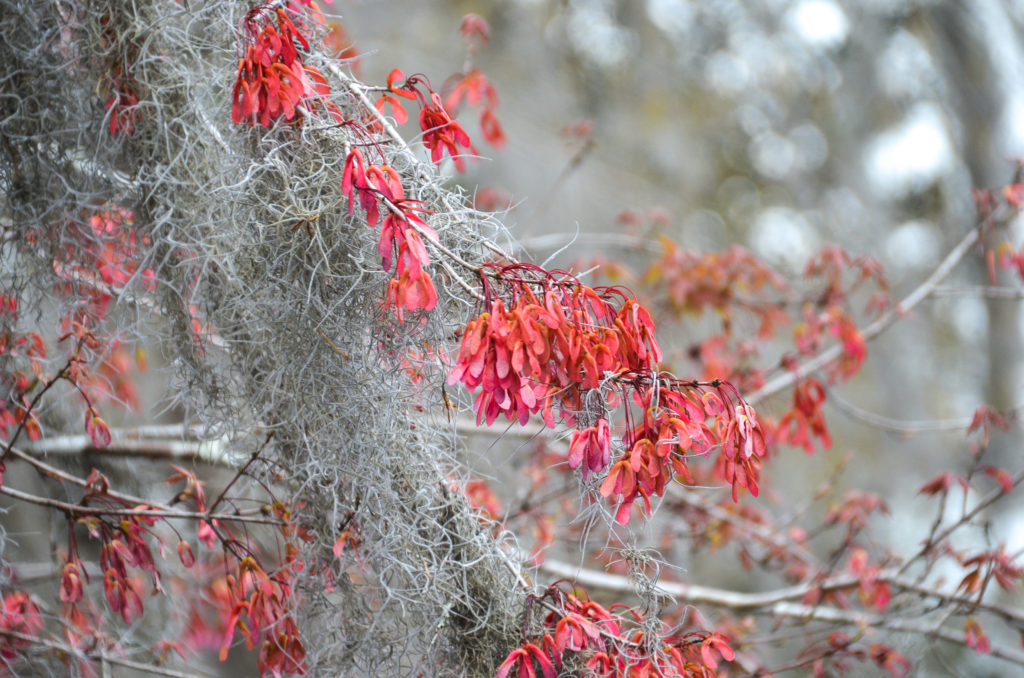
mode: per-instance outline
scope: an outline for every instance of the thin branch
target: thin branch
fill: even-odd
[[[974,417],[943,420],[903,420],[886,417],[863,409],[839,397],[833,389],[829,389],[827,403],[847,415],[870,425],[875,428],[904,436],[911,436],[917,433],[932,432],[965,431],[970,427]],[[1000,414],[1008,420],[1016,419],[1024,409],[1024,405],[1018,405]]]
[[[831,577],[819,582],[812,581],[804,584],[762,592],[748,593],[678,582],[659,582],[658,588],[681,603],[696,605],[708,605],[738,612],[772,612],[777,606],[801,599],[813,590],[830,591],[848,589],[859,586],[861,579],[853,575],[844,574]],[[1017,625],[1024,625],[1024,611],[979,601],[968,596],[932,589],[903,576],[895,567],[880,571],[874,581],[887,583],[900,591],[908,591],[939,601],[945,606],[958,605],[967,610],[984,610]],[[538,567],[547,574],[579,583],[589,588],[595,588],[617,593],[633,593],[634,587],[628,577],[594,570],[548,558]],[[849,624],[859,613],[854,611],[841,610]],[[829,608],[805,606],[799,606],[805,610]]]
[[[933,293],[939,285],[979,240],[981,235],[981,227],[975,227],[970,230],[926,279],[915,289],[875,321],[860,331],[864,340],[869,341],[883,332],[897,320],[907,314],[918,304]],[[788,371],[772,379],[759,389],[745,398],[748,403],[752,405],[791,386],[795,383],[834,361],[842,355],[843,346],[836,344],[798,365],[796,369]]]
[[[482,240],[480,244],[511,264],[518,264],[520,261],[502,248],[489,240]]]
[[[322,329],[318,328],[317,327],[317,331],[334,352],[341,356],[344,360],[350,360],[350,357],[348,353],[340,349],[327,335]]]
[[[654,240],[620,233],[582,233],[571,235],[557,233],[532,237],[519,241],[519,246],[524,249],[553,250],[562,247],[571,242],[614,246],[657,255],[664,252],[662,246]]]
[[[485,301],[484,295],[480,292],[472,287],[456,273],[448,263],[442,260],[438,262],[441,267],[469,294],[481,302]]]
[[[183,511],[171,509],[131,508],[120,508],[72,504],[27,493],[3,484],[0,488],[0,493],[22,501],[55,509],[70,515],[105,515],[134,517],[145,516],[169,519],[190,519],[211,521],[236,522],[282,525],[280,520],[262,515],[227,514],[221,513]]]
[[[70,455],[95,454],[117,456],[133,456],[157,459],[183,460],[198,461],[216,465],[234,466],[228,461],[225,442],[221,440],[185,440],[170,437],[152,438],[111,429],[111,443],[105,447],[96,447],[89,435],[69,435],[49,437],[26,445],[28,450],[48,455]]]
[[[88,483],[83,479],[50,465],[15,447],[8,447],[9,454],[28,463],[47,476],[61,481],[68,482],[83,488],[88,487]],[[148,505],[158,509],[172,511],[171,507],[163,506],[158,503],[138,497],[114,491],[108,491],[105,496],[129,504]]]
[[[191,512],[181,511],[154,501],[115,491],[109,490],[102,496],[128,504],[143,505],[152,507],[144,511],[136,509],[124,509],[124,515],[146,515],[149,510],[151,515],[175,518],[187,518],[209,520],[214,519],[280,525],[280,520],[263,516],[247,516],[241,513],[212,515],[207,512]],[[71,483],[80,487],[87,488],[89,484],[84,480],[43,462],[15,447],[9,447],[9,454],[30,464],[46,475],[55,479]],[[95,507],[85,507],[57,502],[55,508],[80,513],[98,513],[115,514],[114,510]],[[22,492],[6,486],[0,486],[0,493],[8,494],[13,497],[36,503],[49,502],[53,501]]]
[[[966,640],[963,633],[955,633],[935,625],[918,623],[884,615],[857,612],[826,606],[807,606],[790,603],[780,603],[771,607],[767,612],[773,616],[830,622],[857,626],[863,628],[887,629],[895,632],[928,636],[940,639],[953,644],[966,647]],[[1024,652],[993,644],[988,655],[1013,663],[1024,666]]]
[[[935,547],[963,525],[967,523],[977,515],[999,499],[1008,494],[1002,487],[997,487],[981,499],[973,509],[964,512],[960,519],[943,529],[930,536],[918,552],[904,563],[900,569],[900,573],[904,572],[917,560],[931,552]],[[1024,481],[1024,471],[1020,471],[1010,478],[1011,487],[1015,488]]]
[[[6,458],[14,450],[13,446],[24,431],[28,422],[32,420],[33,414],[41,400],[50,389],[63,378],[66,378],[69,373],[73,358],[69,360],[60,369],[57,374],[48,380],[46,380],[42,389],[34,395],[32,399],[25,408],[23,417],[14,432],[9,441],[4,444],[4,448],[0,456],[0,465]]]
[[[712,519],[731,524],[737,529],[765,545],[782,550],[807,564],[817,566],[819,561],[816,556],[801,544],[785,539],[769,526],[744,519],[742,515],[728,511],[718,504],[702,501],[695,498],[693,492],[683,491],[684,487],[673,483],[669,488],[671,501],[684,504],[696,511],[702,512]]]
[[[240,478],[247,474],[249,469],[259,458],[263,451],[268,446],[274,435],[274,430],[269,430],[264,441],[251,455],[248,461],[240,468],[236,472],[232,478],[219,493],[215,500],[208,507],[207,512],[211,513],[223,502],[228,492]]]
[[[363,105],[370,114],[374,116],[392,142],[405,152],[415,159],[415,155],[405,140],[386,117],[376,107],[366,94],[369,88],[351,78],[339,67],[333,63],[328,63],[327,67],[334,76],[341,80],[344,85]]]
[[[134,661],[110,655],[101,650],[97,652],[84,652],[77,647],[30,635],[11,630],[0,628],[0,635],[41,646],[65,656],[79,657],[94,662],[104,662],[154,675],[165,676],[169,678],[194,678],[198,676],[210,676],[210,674],[198,671],[191,667],[187,673],[153,665]]]
[[[992,299],[1007,300],[1024,300],[1024,289],[998,286],[979,286],[949,287],[941,286],[936,288],[933,292],[933,297],[980,297]]]

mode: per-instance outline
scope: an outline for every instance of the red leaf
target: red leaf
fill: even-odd
[[[402,125],[408,120],[408,115],[404,107],[398,99],[389,95],[382,95],[375,104],[378,111],[384,114],[385,105],[391,106],[392,110],[392,114],[397,124]]]
[[[102,418],[97,415],[92,417],[91,428],[87,427],[92,438],[93,445],[98,448],[103,448],[109,446],[111,442],[111,435],[108,427]]]
[[[74,604],[82,598],[83,594],[83,588],[78,568],[74,563],[68,563],[64,566],[60,588],[59,597],[62,602]]]
[[[1004,187],[1003,191],[1003,195],[1008,204],[1018,209],[1024,201],[1024,183],[1014,183]]]
[[[631,515],[632,501],[622,503],[619,507],[616,514],[616,521],[621,525],[625,526],[629,522]]]
[[[517,648],[511,652],[498,668],[495,678],[506,678],[519,659],[526,656],[526,651],[522,648]]]
[[[459,33],[464,37],[470,40],[478,40],[482,43],[488,43],[490,35],[489,24],[477,14],[469,13],[462,18],[459,29]]]
[[[177,550],[180,560],[185,567],[190,568],[195,564],[195,556],[189,544],[183,540],[177,545]]]
[[[1012,492],[1014,485],[1013,480],[1009,473],[1004,469],[988,466],[984,468],[984,472],[995,480],[1000,486],[1004,493],[1008,493]]]
[[[947,472],[943,472],[928,482],[920,488],[918,494],[935,495],[945,493],[951,485],[954,479],[953,473]]]
[[[631,479],[635,476],[626,457],[618,461],[610,470],[605,480],[600,487],[600,492],[602,496],[607,497],[613,494],[619,494],[622,490],[624,484],[624,480],[628,475]]]
[[[387,77],[387,85],[389,90],[393,93],[404,98],[411,99],[415,99],[416,97],[415,93],[410,89],[400,86],[396,86],[394,82],[405,79],[404,73],[399,69],[396,68],[391,71]]]
[[[546,654],[538,647],[532,643],[525,645],[526,649],[537,661],[540,665],[544,678],[557,678],[557,672]],[[532,666],[531,673],[532,675]]]
[[[979,623],[973,618],[969,618],[965,625],[965,644],[980,653],[985,654],[991,652],[991,644],[986,634]]]

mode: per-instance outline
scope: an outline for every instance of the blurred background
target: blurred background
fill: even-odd
[[[464,13],[479,13],[491,26],[491,40],[472,57],[497,88],[508,144],[498,151],[482,144],[471,113],[462,117],[483,158],[450,179],[483,199],[512,206],[504,220],[538,263],[557,253],[552,266],[602,257],[642,272],[653,256],[635,241],[665,235],[690,251],[717,251],[739,243],[798,284],[807,260],[825,244],[839,244],[853,256],[870,255],[883,263],[896,300],[920,283],[976,221],[972,190],[1009,184],[1024,146],[1024,1],[998,0],[509,0],[503,2],[337,1],[327,9],[339,17],[360,55],[358,69],[365,82],[382,84],[391,68],[425,73],[438,89],[448,75],[464,70],[465,43],[456,30]],[[863,486],[881,494],[901,519],[875,525],[896,553],[917,548],[936,507],[915,492],[943,469],[961,472],[972,463],[963,427],[980,404],[1011,411],[1024,400],[1020,300],[954,293],[948,287],[1019,284],[1015,272],[998,270],[993,282],[980,252],[973,252],[945,283],[945,289],[868,346],[868,360],[857,377],[830,390],[826,412],[836,445],[811,457],[790,448],[767,466],[781,513],[789,501],[813,503],[812,490],[845,464],[836,493]],[[718,326],[714,317],[658,318],[661,335],[681,376],[700,371],[690,350]],[[1015,553],[1024,549],[1024,520],[1008,501],[986,520],[986,539]],[[713,557],[704,566],[685,549],[670,555],[685,564],[693,581],[755,587]],[[1022,459],[1019,427],[993,438],[987,463],[1016,469]],[[790,405],[787,393],[759,407],[776,417]],[[1019,247],[1024,231],[1015,224],[998,238]],[[864,424],[870,414],[904,423],[887,427]],[[640,290],[642,280],[617,279]],[[655,285],[641,291],[657,300]]]
[[[661,232],[689,250],[706,251],[741,244],[793,279],[799,276],[811,255],[827,244],[839,244],[853,256],[872,255],[883,263],[896,299],[919,283],[976,220],[971,189],[1009,184],[1024,144],[1024,3],[1011,0],[753,0],[650,0],[620,3],[609,0],[510,0],[506,2],[335,2],[332,6],[361,55],[358,66],[367,83],[382,83],[392,67],[428,75],[437,89],[447,76],[463,69],[464,43],[457,31],[462,15],[475,11],[491,24],[491,41],[472,57],[499,90],[498,114],[509,140],[501,151],[482,144],[471,113],[462,117],[483,158],[452,179],[474,193],[499,191],[513,206],[505,220],[538,262],[572,241],[555,262],[565,264],[593,252],[632,265],[646,259],[621,247],[623,212],[631,209],[646,225],[644,233]],[[841,389],[856,405],[893,418],[963,420],[982,402],[1004,410],[1020,403],[1023,390],[1020,302],[966,296],[938,297],[870,346],[864,373]],[[989,280],[981,257],[969,257],[948,283],[983,284]],[[701,333],[682,324],[663,340],[680,350]],[[1011,271],[999,271],[1000,282],[1013,284]]]
[[[972,188],[999,188],[1011,182],[1024,150],[1024,0],[388,0],[336,0],[323,8],[339,20],[358,55],[350,67],[366,84],[383,85],[392,68],[426,75],[438,91],[452,74],[479,67],[496,87],[507,144],[498,150],[484,143],[474,110],[460,116],[481,155],[458,174],[449,161],[442,170],[484,209],[495,209],[534,262],[587,272],[588,284],[624,283],[656,308],[668,302],[664,282],[645,279],[644,271],[661,255],[660,236],[691,252],[722,252],[737,244],[750,250],[790,281],[793,290],[776,294],[793,321],[800,319],[800,301],[814,290],[801,280],[809,259],[828,244],[881,261],[896,301],[918,286],[977,221]],[[812,455],[786,445],[766,466],[765,492],[748,506],[788,529],[817,530],[848,491],[871,491],[886,500],[894,518],[872,513],[864,543],[874,562],[915,552],[936,518],[937,499],[918,495],[919,487],[942,472],[966,473],[973,463],[966,427],[981,404],[1016,415],[1024,402],[1024,327],[1020,294],[994,299],[974,292],[992,283],[1021,290],[1016,271],[988,268],[981,250],[970,253],[936,294],[868,345],[868,359],[854,378],[830,386],[825,410],[834,445]],[[735,541],[721,549],[669,509],[647,524],[635,519],[640,546],[654,548],[675,567],[665,577],[737,591],[766,591],[792,583],[769,568],[744,570]],[[540,457],[529,438],[497,426],[467,436],[468,459],[478,477],[491,478],[508,514],[527,502],[528,466]],[[666,359],[679,377],[705,376],[700,346],[723,327],[719,315],[656,314]],[[917,675],[1003,676],[1007,667],[968,650],[885,636],[918,665]],[[1024,502],[1009,496],[955,542],[964,552],[1005,545],[1010,554],[1024,553]],[[552,531],[561,538],[580,494],[577,480],[552,473],[567,511],[555,515],[552,501],[510,523],[527,551]],[[733,338],[756,345],[755,367],[774,368],[783,352],[793,352],[792,328],[784,325],[775,341],[761,340],[751,319],[733,326]],[[25,508],[12,512],[7,532],[25,552],[48,553],[54,547],[36,528],[49,514]],[[1024,461],[1019,422],[1007,432],[995,431],[984,463],[1017,471]],[[155,464],[142,458],[110,463],[130,490],[151,486]],[[468,59],[459,22],[471,11],[488,21],[491,39]],[[815,557],[840,571],[846,565],[841,536],[810,537]],[[600,569],[575,542],[550,544],[548,557]],[[993,485],[990,478],[980,492],[953,490],[946,523]],[[757,404],[759,412],[776,419],[792,406],[788,390]],[[1024,244],[1024,224],[1019,220],[985,244]],[[727,489],[700,487],[681,490],[732,507]],[[1016,649],[1021,639],[1003,626],[987,629],[995,642]],[[141,383],[149,401],[159,401],[166,386],[160,374]],[[252,673],[252,657],[232,656],[237,666],[210,664],[206,669]],[[22,579],[50,579],[48,564],[21,570]],[[1022,595],[993,591],[992,598],[1020,610]],[[770,649],[782,645],[767,620],[759,636]],[[926,584],[944,575],[951,590],[964,572],[939,569]],[[797,639],[778,656],[802,650],[801,629],[785,631]],[[401,131],[413,139],[419,130],[413,120]],[[855,319],[863,327],[874,317],[863,313]],[[868,663],[859,675],[879,675]]]

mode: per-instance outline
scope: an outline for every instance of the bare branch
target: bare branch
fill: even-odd
[[[22,501],[58,510],[71,516],[90,515],[102,515],[136,517],[155,517],[169,519],[185,519],[262,524],[282,525],[282,521],[262,515],[248,515],[241,513],[218,513],[181,511],[173,509],[131,508],[120,508],[92,505],[72,504],[27,493],[5,485],[0,487],[0,493]]]
[[[933,432],[966,431],[974,419],[970,417],[959,419],[937,420],[901,420],[883,416],[860,408],[845,400],[837,395],[835,389],[829,389],[827,403],[851,417],[878,429],[905,436],[911,436],[918,433]],[[1007,420],[1016,419],[1024,409],[1024,405],[1019,405],[1001,413]]]
[[[939,286],[933,292],[933,297],[979,297],[1002,300],[1024,300],[1024,289],[998,286],[977,286],[951,287]]]
[[[807,620],[815,620],[888,629],[895,631],[928,635],[965,646],[965,638],[928,623],[901,618],[892,611],[884,614],[842,609],[826,605],[810,606],[793,603],[817,588],[824,591],[856,588],[860,580],[851,574],[828,578],[818,583],[814,582],[760,593],[747,593],[678,582],[658,582],[658,588],[681,604],[704,605],[728,609],[733,611]],[[904,577],[895,568],[879,572],[876,580],[886,582],[898,589],[912,592],[948,605],[959,605],[965,613],[975,610],[988,611],[1018,625],[1024,625],[1024,612],[1010,608],[979,602],[966,596],[931,589]],[[590,588],[628,594],[633,592],[634,588],[628,577],[598,571],[547,558],[539,567],[541,571],[553,576],[575,582]],[[993,647],[992,655],[1024,666],[1024,654],[1012,649]]]
[[[77,647],[47,639],[21,633],[16,631],[0,628],[0,635],[26,642],[54,651],[65,657],[73,657],[98,663],[106,663],[169,678],[192,678],[199,676],[214,677],[191,666],[188,672],[178,671],[157,665],[138,662],[108,654],[105,650],[83,651]]]
[[[92,454],[119,456],[133,456],[160,459],[197,461],[216,465],[233,466],[230,460],[226,443],[222,440],[184,440],[161,436],[157,437],[141,434],[131,430],[111,429],[111,444],[105,447],[96,447],[89,435],[68,435],[48,437],[25,445],[28,450],[47,455],[69,455]],[[184,427],[176,427],[180,433]]]
[[[977,227],[969,230],[932,272],[921,284],[871,324],[860,331],[864,341],[869,341],[889,328],[894,322],[908,313],[923,300],[930,296],[938,286],[951,272],[967,253],[980,239],[981,229]],[[753,405],[770,396],[783,390],[839,358],[844,350],[841,345],[836,344],[831,346],[812,358],[802,362],[794,369],[781,374],[768,382],[755,392],[746,396],[747,403]]]

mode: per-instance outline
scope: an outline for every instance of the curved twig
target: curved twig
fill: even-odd
[[[876,320],[861,331],[862,338],[867,341],[879,335],[900,318],[904,316],[918,304],[932,294],[940,284],[963,258],[972,246],[979,242],[982,233],[981,228],[972,228],[949,253],[928,277],[915,289]],[[752,405],[791,386],[797,382],[839,358],[843,351],[842,345],[835,344],[815,356],[799,364],[795,369],[782,374],[769,381],[756,391],[746,397],[747,402]]]

